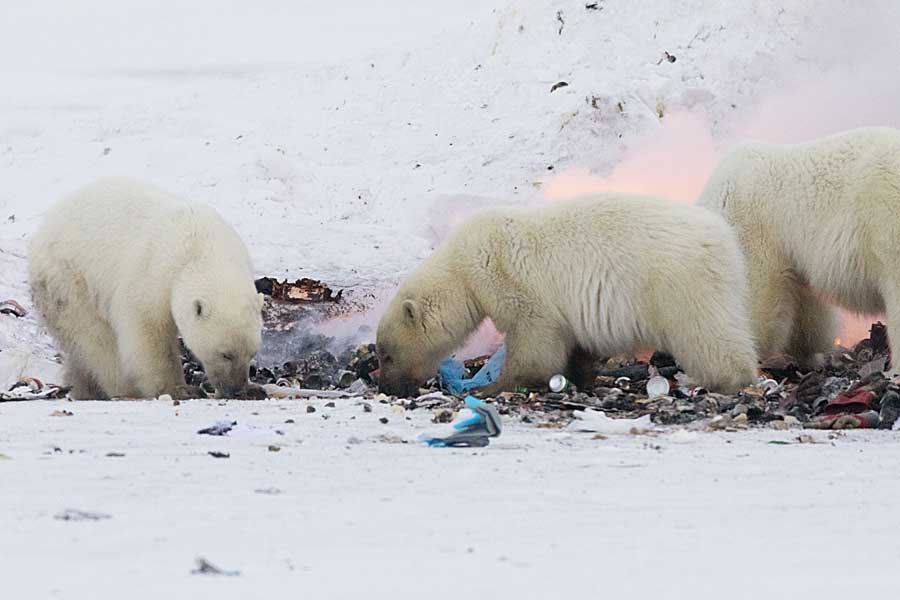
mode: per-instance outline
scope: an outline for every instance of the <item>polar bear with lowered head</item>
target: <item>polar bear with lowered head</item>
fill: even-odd
[[[418,267],[400,287],[379,324],[377,338],[381,388],[388,393],[413,395],[420,384],[435,375],[441,360],[455,350],[486,317],[505,335],[508,357],[498,380],[483,390],[489,394],[519,386],[545,386],[552,374],[564,372],[576,357],[605,356],[652,346],[670,351],[693,379],[712,389],[731,392],[755,380],[757,362],[745,307],[745,267],[733,233],[721,217],[701,208],[650,197],[607,194],[554,203],[541,209],[496,209],[471,217]]]
[[[713,173],[697,203],[723,215],[736,231],[748,266],[751,320],[761,356],[786,351],[807,366],[815,366],[833,345],[836,320],[829,300],[857,313],[887,314],[894,371],[900,360],[900,146],[900,131],[888,128],[860,128],[798,145],[745,144],[728,155]]]
[[[262,396],[260,387],[248,385],[248,368],[260,345],[262,297],[256,293],[250,259],[238,234],[211,207],[185,202],[141,181],[112,177],[89,185],[50,208],[29,247],[29,278],[35,307],[64,354],[64,378],[74,398],[153,397],[165,393],[178,397],[206,397],[200,389],[185,385],[177,335],[201,362],[219,397]]]

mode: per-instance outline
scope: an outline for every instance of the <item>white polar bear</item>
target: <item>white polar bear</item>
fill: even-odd
[[[560,202],[538,209],[498,209],[470,218],[404,281],[379,324],[377,336],[381,388],[390,393],[413,394],[420,383],[435,375],[440,360],[456,349],[487,316],[506,337],[507,359],[498,381],[484,391],[489,394],[523,385],[545,386],[549,377],[571,366],[570,360],[588,355],[605,356],[650,346],[670,350],[692,378],[713,389],[733,391],[755,380],[757,362],[745,307],[746,273],[733,231],[718,215],[698,207],[650,197],[610,194]]]
[[[735,228],[748,264],[751,320],[761,356],[786,351],[811,367],[833,346],[835,319],[829,299],[852,311],[871,314],[887,312],[894,369],[900,360],[900,157],[900,131],[887,128],[861,128],[799,145],[747,144],[730,153],[715,170],[697,203],[722,214]]]
[[[238,234],[210,207],[185,202],[143,182],[114,177],[93,183],[53,206],[29,245],[29,280],[36,309],[64,352],[65,383],[72,386],[71,396],[80,399],[114,397],[154,397],[167,392],[176,397],[197,397],[203,391],[185,385],[178,344],[178,334],[202,364],[220,398],[247,394],[259,398],[260,388],[247,385],[248,367],[260,344],[262,297],[256,293],[250,258]]]

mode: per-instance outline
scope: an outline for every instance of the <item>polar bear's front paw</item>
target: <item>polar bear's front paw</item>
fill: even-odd
[[[170,395],[175,399],[181,400],[192,399],[204,399],[209,398],[207,394],[200,386],[186,385],[177,385],[172,391]]]
[[[255,400],[265,400],[268,396],[264,388],[256,384],[249,383],[245,388],[234,395],[234,399]]]

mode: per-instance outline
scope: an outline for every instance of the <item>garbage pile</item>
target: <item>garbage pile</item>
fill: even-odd
[[[608,417],[637,419],[648,415],[658,425],[701,424],[712,429],[733,430],[756,426],[816,428],[820,429],[891,428],[900,416],[900,379],[890,379],[882,372],[890,360],[885,325],[874,323],[867,338],[851,348],[836,346],[818,370],[803,370],[790,356],[780,355],[763,362],[758,382],[732,395],[714,393],[692,384],[668,353],[656,352],[646,362],[632,357],[617,357],[596,363],[592,384],[578,388],[560,376],[541,389],[524,389],[501,393],[490,400],[505,417],[511,415],[543,427],[565,427],[573,420],[576,411],[603,411]],[[442,411],[462,409],[462,395],[479,392],[465,383],[492,375],[502,361],[502,350],[492,357],[484,356],[460,363],[442,365],[442,375],[453,374],[454,381],[443,381],[440,376],[427,383],[417,398],[396,398],[377,393],[377,361],[373,343],[348,349],[337,356],[319,348],[280,366],[254,368],[250,376],[254,382],[326,390],[345,390],[384,402],[403,405],[408,410],[423,408],[436,411],[435,420]]]
[[[831,429],[864,428],[892,429],[900,417],[900,378],[888,378],[883,371],[890,362],[887,328],[881,323],[874,323],[867,338],[848,349],[837,345],[817,370],[802,369],[790,355],[770,356],[760,367],[760,380],[733,395],[717,394],[692,384],[670,355],[658,351],[646,360],[624,355],[597,361],[579,387],[558,373],[539,389],[518,389],[485,399],[499,414],[548,428],[564,428],[576,418],[630,419],[644,423],[648,417],[655,425],[689,425],[729,431],[755,426]],[[291,341],[282,351],[290,360],[272,361],[263,352],[249,373],[251,381],[284,398],[316,395],[342,400],[353,396],[400,406],[406,410],[431,410],[435,422],[448,423],[465,407],[464,397],[496,379],[505,359],[505,346],[493,355],[463,361],[445,360],[437,376],[426,384],[415,398],[399,398],[378,393],[378,363],[374,344],[351,345],[335,353],[338,340],[310,330],[308,324],[358,311],[360,306],[318,280],[302,279],[292,282],[263,278],[256,281],[257,289],[267,297],[264,308],[264,339],[271,345]],[[0,392],[0,401],[34,400],[65,397],[66,388],[25,378],[9,390]],[[182,345],[182,360],[186,382],[214,393],[199,362]],[[8,300],[2,304],[3,311],[18,317],[21,306]]]

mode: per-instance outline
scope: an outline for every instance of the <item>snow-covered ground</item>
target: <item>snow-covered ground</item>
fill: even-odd
[[[25,266],[27,239],[56,198],[103,174],[133,175],[215,206],[244,236],[260,275],[321,278],[357,299],[388,289],[421,260],[462,215],[487,204],[542,202],[584,191],[610,189],[654,192],[689,202],[726,148],[749,137],[791,142],[863,124],[900,125],[900,79],[895,78],[900,5],[886,0],[861,3],[601,0],[591,10],[585,0],[324,2],[308,0],[85,0],[0,2],[0,300],[13,297],[30,309]],[[853,433],[821,445],[770,445],[797,433],[763,431],[695,436],[617,437],[604,441],[516,424],[485,451],[435,450],[377,439],[383,434],[413,437],[428,426],[426,414],[390,415],[386,426],[354,405],[307,414],[304,403],[36,403],[0,404],[0,595],[18,598],[177,597],[267,597],[289,591],[314,597],[598,597],[892,597],[897,559],[897,437],[889,433]],[[0,315],[0,388],[24,374],[58,381],[54,347],[33,320]],[[222,578],[189,574],[197,555],[242,575]],[[240,428],[224,439],[196,435],[196,429],[229,416]],[[108,513],[109,520],[78,522],[54,519],[65,508]],[[207,450],[231,451],[230,459],[214,459]],[[73,417],[50,417],[64,407]]]
[[[823,431],[812,435],[821,444],[793,443],[800,431],[642,435],[594,439],[593,434],[540,429],[507,422],[506,431],[483,450],[450,450],[400,443],[432,427],[421,409],[404,415],[376,402],[370,414],[353,400],[326,409],[324,401],[233,402],[193,401],[174,406],[170,403],[53,402],[0,404],[0,578],[8,598],[272,598],[290,594],[313,598],[747,598],[896,598],[899,547],[897,507],[900,443],[891,432],[851,432],[832,439]],[[223,419],[238,421],[234,430],[223,438],[196,434],[198,430]],[[239,576],[192,574],[197,556]],[[76,521],[57,518],[68,509],[108,515],[109,519]],[[228,452],[231,458],[213,458],[208,451]],[[69,410],[73,416],[50,416],[56,410]]]

